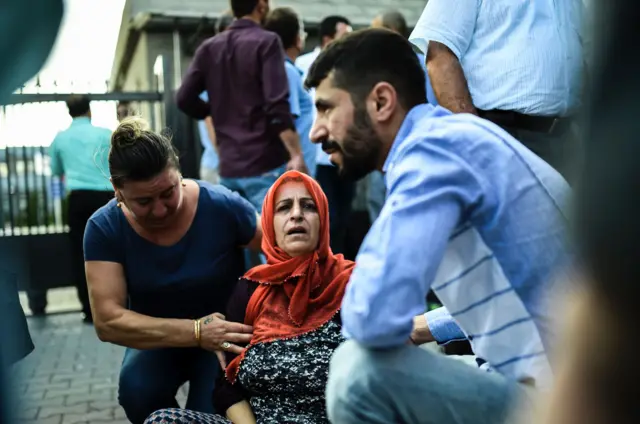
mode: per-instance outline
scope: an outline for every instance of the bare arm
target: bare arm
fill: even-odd
[[[457,57],[448,47],[441,43],[430,40],[428,47],[426,62],[429,76],[433,89],[439,104],[444,107],[455,113],[468,113],[477,114],[477,110],[474,107],[463,70]]]
[[[86,261],[85,266],[95,329],[100,340],[138,349],[148,349],[168,347],[193,347],[198,346],[195,335],[194,320],[158,318],[147,316],[126,309],[127,292],[123,267],[120,263],[101,261]],[[211,351],[219,349],[222,342],[249,343],[251,336],[252,328],[243,324],[226,322],[217,313],[201,319],[201,337],[200,346]],[[242,351],[238,346],[232,346],[231,350]]]
[[[205,121],[205,126],[211,143],[215,151],[218,152],[218,149],[217,140],[214,127],[212,118],[209,116],[207,116],[204,121]]]
[[[250,405],[248,401],[245,400],[235,404],[226,410],[226,417],[230,420],[235,424],[255,424],[256,420]]]
[[[164,347],[192,347],[197,345],[195,337],[193,321],[184,319],[168,319],[146,316],[126,309],[127,292],[123,268],[121,264],[112,262],[89,261],[85,264],[89,293],[96,331],[100,340],[138,349],[148,349]]]

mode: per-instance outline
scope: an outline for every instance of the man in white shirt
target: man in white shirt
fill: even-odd
[[[439,104],[455,113],[472,113],[496,123],[560,172],[569,182],[574,177],[575,163],[579,152],[572,119],[580,104],[582,87],[580,75],[584,65],[582,50],[582,25],[584,6],[582,0],[568,0],[557,2],[518,2],[510,0],[494,0],[487,2],[476,0],[429,0],[409,40],[425,53],[430,78]]]

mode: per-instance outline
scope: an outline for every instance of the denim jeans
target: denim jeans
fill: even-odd
[[[220,177],[220,184],[233,191],[237,192],[254,206],[259,213],[261,213],[263,201],[269,189],[275,182],[286,170],[286,166],[284,165],[258,176],[239,178],[234,178]]]
[[[198,348],[170,348],[146,350],[127,348],[124,357],[120,374],[118,399],[130,422],[134,424],[142,424],[149,415],[160,409],[180,407],[176,400],[176,392],[185,382],[189,382],[189,392],[185,408],[208,413],[214,413],[212,395],[216,378],[220,368],[215,354]]]
[[[513,417],[512,408],[526,391],[518,383],[509,381],[500,374],[482,370],[446,356],[411,345],[381,350],[367,349],[352,341],[347,341],[338,348],[332,357],[326,394],[328,417],[332,423],[349,424],[361,423],[434,424],[503,424]]]

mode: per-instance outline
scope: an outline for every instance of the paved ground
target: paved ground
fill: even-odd
[[[29,318],[29,325],[36,349],[16,368],[15,390],[22,403],[17,417],[19,423],[60,424],[91,423],[129,423],[117,402],[117,392],[118,372],[124,348],[98,341],[93,327],[82,323],[80,313],[69,314],[51,315],[45,318]],[[184,389],[178,398],[182,405],[184,401]]]

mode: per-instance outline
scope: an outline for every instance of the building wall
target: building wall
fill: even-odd
[[[148,38],[146,33],[142,33],[136,47],[122,87],[122,91],[147,91],[151,88],[149,83],[150,79],[150,67],[152,67],[153,63],[149,64],[148,57]]]
[[[278,0],[272,2],[272,7],[291,7],[299,13],[305,21],[318,22],[325,16],[333,14],[343,15],[350,19],[354,24],[368,25],[375,16],[383,10],[390,8],[399,9],[405,16],[410,26],[415,24],[428,0],[352,0],[348,1],[340,0]],[[144,12],[151,12],[162,13],[169,16],[207,16],[214,17],[230,7],[227,0],[126,0],[132,3],[133,14]]]

